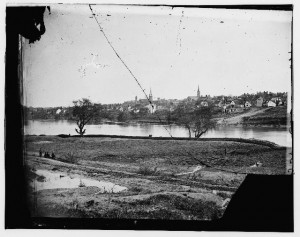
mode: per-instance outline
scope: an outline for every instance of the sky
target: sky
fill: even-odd
[[[110,46],[111,44],[119,56],[134,75],[147,94],[151,87],[154,98],[181,99],[196,95],[198,86],[202,95],[239,95],[245,93],[255,93],[259,91],[290,92],[291,88],[290,54],[291,48],[291,23],[292,13],[285,11],[241,10],[185,8],[98,5],[91,6],[107,38],[102,33],[88,5],[51,5],[51,15],[46,11],[44,16],[46,31],[40,41],[30,44],[25,39],[24,52],[24,105],[36,107],[70,106],[75,99],[88,98],[97,103],[120,103],[136,98],[145,98],[143,92],[133,77]]]

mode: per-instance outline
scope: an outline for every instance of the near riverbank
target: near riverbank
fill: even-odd
[[[239,186],[247,173],[268,174],[285,174],[287,148],[267,146],[266,144],[257,144],[226,140],[211,140],[201,141],[137,139],[100,137],[73,137],[63,138],[55,136],[25,136],[26,161],[33,215],[38,216],[63,217],[93,217],[116,218],[166,219],[199,220],[213,219],[221,217],[232,195]],[[56,189],[52,187],[56,183],[47,176],[50,172],[60,182],[75,180],[81,180],[77,187]],[[110,189],[88,185],[93,181],[98,181],[107,187],[105,182],[125,188],[120,192],[114,191],[116,186]],[[39,157],[39,149],[56,154],[54,159]],[[47,182],[53,182],[50,189],[40,189],[41,185],[37,182],[44,182],[41,184],[47,186]]]

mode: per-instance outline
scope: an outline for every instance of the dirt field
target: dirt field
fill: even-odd
[[[73,137],[61,138],[54,136],[27,136],[26,141],[26,160],[31,208],[33,216],[66,217],[90,217],[164,219],[205,220],[221,217],[232,195],[239,186],[247,173],[282,174],[286,173],[286,148],[274,149],[267,146],[247,143],[224,141],[186,141],[103,138],[78,138]],[[75,187],[71,186],[59,188],[40,189],[49,182],[43,173],[55,176],[63,182],[68,181],[70,185],[79,179],[79,185]],[[39,157],[39,149],[55,154],[55,159]],[[96,181],[109,182],[112,186],[98,187],[87,183]],[[257,162],[261,162],[261,167],[251,167]],[[124,188],[119,192],[115,191],[117,187]]]
[[[226,118],[222,118],[217,121],[217,124],[220,125],[237,125],[242,123],[244,118],[247,117],[249,117],[264,113],[268,108],[252,108],[248,111],[240,114],[235,115],[234,113],[231,117]]]

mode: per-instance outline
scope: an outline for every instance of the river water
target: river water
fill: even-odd
[[[121,192],[127,190],[127,188],[122,186],[120,186],[110,182],[94,180],[90,179],[74,177],[69,176],[64,173],[53,172],[46,170],[38,170],[34,172],[39,176],[44,177],[43,181],[34,180],[31,185],[35,188],[36,188],[37,191],[46,189],[69,188],[75,188],[92,186],[97,187],[100,189],[97,193],[116,193]]]
[[[97,125],[86,125],[86,134],[120,135],[135,136],[147,136],[151,135],[154,137],[160,137],[158,136],[167,137],[171,135],[174,137],[188,137],[188,131],[183,127],[174,125],[170,126],[169,125],[147,124],[125,124],[104,123]],[[251,138],[270,141],[279,145],[291,147],[292,145],[292,141],[291,136],[287,129],[283,128],[240,127],[230,126],[225,127],[218,127],[209,131],[201,137],[206,138],[242,138],[251,139]],[[42,134],[49,135],[68,134],[75,135],[78,133],[75,132],[76,124],[71,121],[61,120],[57,121],[41,120],[30,120],[26,122],[24,133],[28,135],[40,135]]]

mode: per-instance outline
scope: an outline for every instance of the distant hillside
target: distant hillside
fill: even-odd
[[[285,106],[277,106],[279,107],[275,107],[269,108],[261,112],[262,113],[255,114],[251,116],[247,116],[243,117],[242,124],[245,125],[267,125],[280,126],[284,126],[288,125],[288,118],[290,117],[288,114],[287,107]]]

